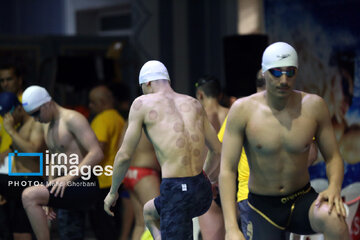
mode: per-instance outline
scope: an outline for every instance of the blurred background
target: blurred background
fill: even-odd
[[[60,103],[71,104],[83,104],[82,92],[89,89],[91,85],[107,82],[122,82],[129,86],[132,99],[136,96],[136,85],[139,69],[145,61],[152,59],[163,61],[169,70],[173,86],[178,91],[193,95],[195,88],[193,84],[198,77],[206,73],[217,76],[228,94],[236,96],[243,96],[255,92],[255,84],[253,80],[260,65],[262,52],[267,45],[276,41],[286,41],[296,48],[300,57],[301,74],[298,81],[298,87],[321,94],[329,90],[327,86],[332,75],[345,69],[353,78],[348,85],[352,90],[347,92],[354,95],[355,64],[360,47],[359,40],[360,31],[358,27],[360,3],[355,0],[325,0],[319,1],[299,0],[130,0],[15,0],[0,2],[0,60],[4,58],[15,58],[23,63],[26,75],[24,80],[29,84],[35,83],[47,87],[51,93],[59,97]],[[68,92],[77,93],[77,97],[73,99]]]
[[[2,0],[0,4],[0,61],[12,59],[22,65],[24,72],[24,80],[27,85],[36,84],[46,87],[59,104],[73,108],[88,106],[87,93],[92,86],[102,83],[111,84],[118,97],[126,96],[132,100],[138,95],[138,74],[141,67],[147,60],[155,59],[161,61],[167,66],[173,87],[176,91],[195,96],[195,83],[201,75],[210,74],[219,78],[226,95],[240,97],[256,92],[255,81],[257,72],[261,66],[261,54],[268,44],[278,41],[284,41],[294,46],[299,54],[299,72],[297,80],[297,89],[317,94],[324,97],[329,107],[341,152],[345,162],[345,173],[344,188],[353,186],[355,194],[359,195],[360,169],[360,18],[360,1],[356,0],[145,0],[16,0],[8,1]],[[323,163],[320,155],[315,167],[311,169],[313,179],[326,179]],[[353,230],[360,229],[360,206],[352,206],[354,223]]]

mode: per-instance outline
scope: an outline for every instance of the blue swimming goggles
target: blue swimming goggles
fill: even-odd
[[[288,69],[285,71],[283,71],[279,68],[271,68],[273,69],[269,69],[269,71],[274,77],[278,78],[282,76],[284,74],[286,74],[287,77],[292,77],[294,76],[296,72],[296,68],[292,68]]]

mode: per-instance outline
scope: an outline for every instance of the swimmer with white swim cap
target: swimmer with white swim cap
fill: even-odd
[[[42,208],[46,206],[57,209],[78,210],[88,210],[96,200],[99,193],[99,189],[97,185],[96,176],[92,174],[92,166],[99,164],[103,157],[103,154],[98,141],[87,120],[83,115],[76,111],[64,108],[53,101],[45,88],[38,86],[30,86],[23,92],[23,106],[26,112],[32,116],[37,121],[41,122],[43,130],[45,134],[44,138],[51,155],[59,166],[67,171],[62,172],[58,171],[49,171],[49,182],[47,186],[42,185],[29,187],[25,189],[22,195],[22,202],[28,216],[37,239],[41,239],[50,240],[50,234],[47,222],[47,218],[54,219],[57,215],[51,210],[46,217]],[[68,161],[65,162],[55,157],[61,154],[66,155],[67,159],[74,159],[69,156],[77,156],[79,175],[69,174],[71,169],[75,167],[74,162]],[[88,175],[82,170],[83,166],[89,169]],[[82,234],[83,229],[78,229],[78,234]],[[50,161],[49,169],[52,169],[53,163]],[[70,224],[62,223],[67,227],[71,227]],[[76,234],[76,238],[83,238]],[[64,228],[58,231],[66,231]]]
[[[262,72],[264,73],[268,70],[272,68],[288,67],[292,66],[298,68],[298,58],[296,50],[290,45],[284,42],[277,42],[267,47],[264,52],[262,58]]]
[[[193,239],[192,218],[201,215],[207,211],[212,201],[211,184],[207,176],[203,173],[203,169],[210,176],[218,165],[219,155],[221,147],[214,129],[209,122],[205,112],[199,101],[189,96],[177,93],[170,87],[170,79],[167,69],[161,62],[152,60],[144,64],[139,75],[139,82],[144,94],[133,101],[130,111],[128,127],[125,134],[123,142],[115,158],[113,180],[111,189],[104,202],[104,210],[113,216],[110,208],[116,200],[118,189],[130,165],[130,161],[135,151],[143,130],[143,128],[153,146],[159,163],[161,167],[162,180],[160,188],[162,189],[160,196],[147,202],[144,207],[144,219],[154,238],[159,240],[160,234],[162,239]],[[204,162],[201,153],[206,143],[209,150],[208,158]],[[213,176],[212,181],[217,181],[217,176]],[[160,231],[159,218],[161,223],[161,231]]]
[[[220,177],[220,192],[222,201],[226,230],[226,237],[230,239],[266,239],[270,236],[274,239],[283,239],[285,231],[301,234],[323,233],[327,240],[349,239],[348,229],[344,220],[345,212],[340,193],[344,172],[343,162],[338,149],[326,103],[322,98],[316,95],[294,90],[296,76],[298,69],[298,58],[295,49],[287,43],[277,42],[267,47],[263,53],[262,62],[262,72],[266,82],[266,90],[237,100],[230,109],[223,141]],[[242,232],[237,228],[236,214],[234,210],[237,169],[242,147],[244,147],[247,155],[250,169],[248,203],[251,209],[248,214],[249,221],[246,232]],[[325,158],[327,175],[330,184],[328,189],[318,194],[311,188],[308,170],[308,157],[314,136],[321,152]]]
[[[139,85],[141,85],[148,82],[156,80],[169,80],[170,82],[170,78],[167,69],[164,65],[164,64],[160,62],[155,60],[151,60],[144,64],[140,71],[139,76]]]
[[[30,114],[39,108],[39,107],[48,102],[52,99],[49,94],[45,88],[38,86],[34,85],[29,87],[24,91],[23,96],[23,104],[24,110]]]

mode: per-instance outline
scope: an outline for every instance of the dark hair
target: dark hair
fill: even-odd
[[[257,88],[261,88],[264,87],[265,83],[265,80],[262,74],[262,70],[260,69],[257,74],[256,79],[256,86]]]
[[[265,84],[265,79],[262,77],[258,78],[256,80],[256,86],[260,88],[264,86]]]
[[[212,97],[217,98],[219,95],[221,91],[221,87],[219,81],[216,77],[209,75],[204,75],[197,81],[195,85],[197,89],[198,89],[203,91],[207,97]]]

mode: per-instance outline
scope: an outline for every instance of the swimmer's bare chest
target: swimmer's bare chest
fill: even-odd
[[[270,113],[268,109],[264,110],[258,110],[250,117],[247,123],[245,132],[247,141],[250,147],[260,154],[265,154],[268,156],[272,154],[275,155],[282,152],[286,152],[291,154],[302,153],[309,148],[316,131],[317,124],[313,117],[307,114],[297,113],[287,111],[277,114]]]
[[[45,131],[45,138],[46,144],[50,152],[56,153],[66,153],[70,147],[73,143],[74,139],[73,135],[67,130],[65,122],[60,121],[53,124],[49,124]]]

